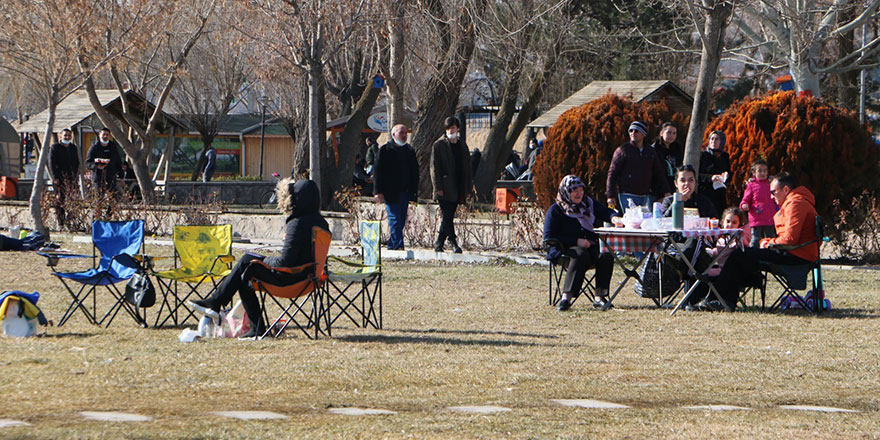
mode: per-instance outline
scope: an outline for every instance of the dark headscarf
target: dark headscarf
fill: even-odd
[[[593,211],[592,199],[585,195],[580,203],[574,204],[571,200],[570,194],[574,190],[585,186],[581,179],[573,175],[568,175],[563,178],[559,187],[556,202],[567,216],[577,219],[583,228],[592,231],[595,218]]]

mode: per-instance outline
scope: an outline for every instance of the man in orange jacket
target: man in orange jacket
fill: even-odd
[[[797,247],[817,239],[815,197],[808,188],[799,185],[795,177],[784,172],[772,178],[770,183],[771,195],[781,209],[773,216],[777,238],[762,238],[759,248],[750,248],[734,251],[729,257],[723,267],[718,279],[714,284],[724,300],[732,309],[736,307],[739,293],[748,280],[754,279],[759,273],[759,262],[796,265],[806,264],[819,260],[819,241],[805,246]],[[793,249],[785,251],[774,247],[780,244]],[[708,308],[721,310],[720,304],[709,304]]]

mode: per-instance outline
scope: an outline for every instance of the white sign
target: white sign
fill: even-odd
[[[389,132],[389,125],[388,116],[386,112],[379,112],[371,115],[370,116],[367,121],[367,124],[369,128],[378,132]]]

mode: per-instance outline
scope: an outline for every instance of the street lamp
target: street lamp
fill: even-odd
[[[266,95],[262,95],[258,100],[261,107],[261,124],[260,137],[259,174],[262,181],[263,178],[264,147],[265,133],[265,114],[266,106],[268,102],[268,98]]]

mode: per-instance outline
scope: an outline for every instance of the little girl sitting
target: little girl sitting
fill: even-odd
[[[752,237],[748,229],[744,227],[746,215],[742,210],[734,207],[730,207],[725,210],[722,216],[721,225],[722,229],[734,229],[743,228],[743,233],[740,242],[741,245],[750,242]],[[713,266],[706,274],[714,278],[719,275],[722,267],[730,253],[737,247],[736,245],[728,246],[730,240],[726,237],[722,237],[717,240],[715,247],[707,249],[706,252],[713,257],[721,255],[715,262]]]
[[[750,170],[751,179],[747,183],[746,189],[740,204],[740,209],[748,213],[749,225],[751,229],[751,236],[750,247],[757,247],[761,238],[774,238],[776,235],[773,217],[778,209],[776,202],[771,198],[767,163],[761,158],[752,163]]]

